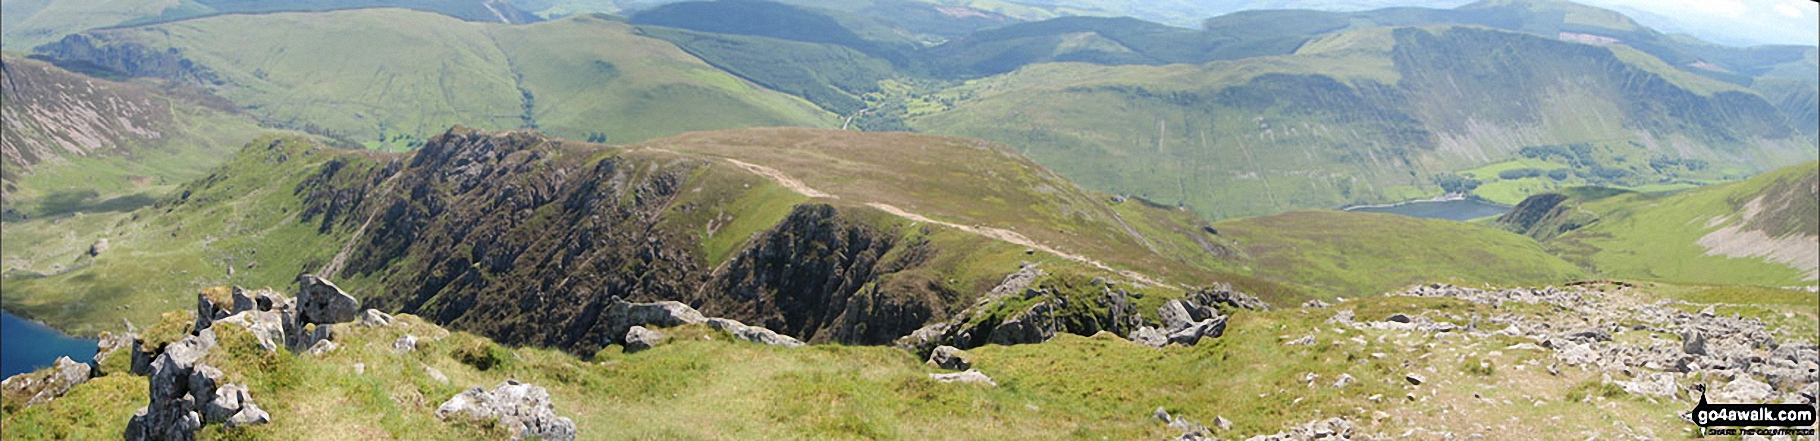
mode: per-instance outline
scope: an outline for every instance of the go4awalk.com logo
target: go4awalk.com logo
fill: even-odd
[[[1758,435],[1763,436],[1789,435],[1794,436],[1815,436],[1816,408],[1814,403],[1788,404],[1716,404],[1708,402],[1703,388],[1699,388],[1701,392],[1700,402],[1692,411],[1685,415],[1686,419],[1701,427],[1701,435],[1724,436]]]

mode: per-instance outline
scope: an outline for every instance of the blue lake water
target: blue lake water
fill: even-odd
[[[1472,199],[1460,199],[1441,201],[1416,201],[1386,206],[1349,207],[1346,211],[1389,213],[1422,218],[1430,218],[1463,221],[1489,216],[1500,215],[1509,211],[1512,207]]]
[[[75,361],[85,363],[92,360],[96,351],[97,340],[74,338],[40,324],[26,320],[0,310],[0,378],[33,371],[51,365],[59,356],[68,356]]]

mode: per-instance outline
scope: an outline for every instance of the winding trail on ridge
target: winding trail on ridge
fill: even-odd
[[[1041,251],[1100,269],[1118,274],[1139,284],[1149,286],[1165,286],[1165,284],[1150,277],[1132,271],[1113,268],[1101,262],[1080,255],[1064,252],[1037,242],[1017,232],[1004,229],[980,226],[970,226],[937,220],[901,209],[895,206],[879,202],[866,202],[865,205],[908,220],[938,225]],[[722,159],[753,173],[772,179],[782,186],[809,197],[839,199],[839,197],[813,188],[798,180],[772,168],[723,157]]]

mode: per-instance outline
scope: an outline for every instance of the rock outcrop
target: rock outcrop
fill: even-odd
[[[1409,322],[1355,322],[1349,316],[1343,323],[1351,326],[1426,332],[1461,332],[1477,336],[1499,335],[1526,338],[1536,342],[1510,346],[1552,350],[1554,359],[1564,365],[1633,379],[1610,381],[1630,393],[1650,397],[1686,398],[1683,387],[1702,379],[1730,379],[1712,390],[1716,402],[1802,402],[1800,391],[1820,383],[1820,345],[1778,342],[1761,320],[1722,315],[1709,306],[1696,313],[1689,304],[1668,300],[1651,300],[1646,304],[1618,294],[1631,288],[1625,284],[1609,283],[1602,287],[1587,283],[1567,289],[1552,288],[1530,289],[1481,290],[1438,284],[1420,286],[1395,295],[1451,298],[1497,306],[1512,302],[1549,304],[1582,321],[1570,326],[1541,322],[1516,313],[1488,317],[1482,322],[1504,327],[1499,331],[1485,331],[1427,319],[1425,315],[1408,316]],[[1621,333],[1633,331],[1680,336],[1681,342],[1627,339],[1619,338]]]
[[[89,380],[93,374],[90,364],[75,362],[67,356],[59,358],[46,370],[18,374],[0,381],[0,393],[9,396],[23,398],[27,407],[52,401],[68,392],[72,388]]]
[[[658,345],[668,338],[663,332],[648,329],[642,326],[633,326],[628,331],[625,337],[624,349],[626,353],[634,353],[649,349]]]
[[[439,406],[435,412],[437,417],[445,420],[457,418],[479,421],[491,420],[506,428],[513,439],[572,440],[577,437],[577,427],[571,419],[557,415],[548,393],[544,388],[511,380],[507,380],[490,391],[475,386],[453,397]]]
[[[927,362],[927,364],[943,369],[961,371],[969,370],[972,366],[969,355],[957,348],[950,346],[940,346],[933,350]]]
[[[965,349],[991,344],[1008,345],[1038,343],[1049,340],[1060,332],[1086,336],[1104,331],[1122,335],[1138,329],[1142,323],[1129,293],[1104,279],[1095,279],[1085,284],[1086,288],[1068,288],[1065,281],[1044,281],[1045,273],[1034,264],[1025,263],[967,309],[945,320],[931,323],[897,340],[894,345],[921,356],[926,356],[938,346],[947,345]],[[1028,304],[1016,310],[1006,311],[1005,303]]]
[[[333,350],[334,324],[352,321],[359,317],[358,301],[325,279],[305,275],[299,278],[303,288],[298,299],[293,300],[269,290],[249,291],[239,287],[232,287],[227,299],[219,299],[207,291],[198,295],[196,319],[190,334],[161,348],[148,348],[143,339],[133,341],[134,372],[148,376],[150,404],[136,412],[128,424],[124,436],[127,440],[190,440],[206,424],[224,424],[230,427],[267,423],[272,417],[254,402],[252,392],[244,385],[223,382],[224,372],[201,362],[216,345],[218,332],[249,332],[264,351],[275,352],[282,348],[319,355]],[[376,311],[366,311],[367,323],[390,322],[390,317]]]
[[[604,343],[624,345],[630,353],[646,349],[664,337],[647,327],[671,327],[702,323],[714,329],[726,332],[737,338],[751,342],[775,346],[792,347],[804,346],[803,342],[795,338],[758,326],[747,325],[735,320],[723,318],[709,318],[682,302],[666,301],[643,303],[629,302],[615,298],[603,315],[609,329],[617,330],[614,339]],[[635,329],[644,331],[635,333]]]
[[[1132,331],[1127,337],[1131,341],[1148,346],[1157,347],[1173,344],[1191,346],[1196,344],[1203,338],[1217,338],[1223,335],[1228,319],[1214,305],[1224,304],[1236,308],[1267,308],[1266,304],[1249,296],[1232,291],[1226,286],[1193,291],[1184,299],[1169,300],[1159,307],[1157,312],[1160,328],[1146,325]]]
[[[989,377],[979,371],[970,369],[962,372],[948,373],[934,373],[928,374],[931,379],[943,383],[964,383],[983,384],[991,386],[996,386],[996,382]]]

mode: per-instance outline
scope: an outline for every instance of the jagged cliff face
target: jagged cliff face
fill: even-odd
[[[325,273],[369,287],[373,304],[381,309],[407,312],[515,344],[548,345],[588,353],[612,339],[603,315],[615,298],[637,301],[683,299],[707,313],[761,325],[805,340],[868,344],[887,343],[946,310],[955,293],[939,294],[926,285],[877,283],[886,276],[922,265],[935,250],[922,243],[903,243],[896,235],[829,205],[803,204],[737,252],[718,273],[703,254],[695,226],[677,220],[691,212],[715,208],[713,201],[686,200],[689,193],[722,184],[703,177],[711,161],[672,154],[647,154],[548,139],[531,132],[484,133],[458,129],[432,139],[426,147],[411,156],[330,162],[296,190],[308,201],[303,220],[353,237],[339,255],[322,265]],[[880,257],[898,248],[906,249],[888,260]]]

